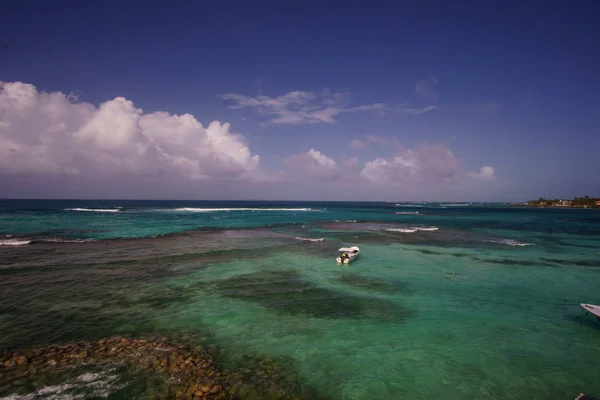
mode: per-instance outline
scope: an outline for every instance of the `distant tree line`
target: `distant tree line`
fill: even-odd
[[[600,208],[600,198],[592,198],[588,196],[582,197],[576,197],[572,200],[550,199],[546,199],[542,197],[537,200],[528,201],[526,204],[529,206],[542,207],[562,207],[585,208]]]

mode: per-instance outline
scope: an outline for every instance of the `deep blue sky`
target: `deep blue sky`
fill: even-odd
[[[517,200],[540,195],[555,197],[600,194],[600,178],[597,166],[600,146],[600,2],[483,1],[353,2],[327,1],[155,1],[151,2],[19,1],[3,5],[0,32],[0,81],[30,83],[40,91],[78,94],[80,101],[96,105],[122,95],[146,113],[161,111],[177,114],[192,113],[205,127],[213,120],[232,123],[231,130],[245,137],[253,154],[260,155],[262,167],[279,170],[285,157],[315,149],[340,162],[354,156],[360,163],[394,156],[394,147],[370,142],[364,137],[372,134],[412,150],[425,142],[447,146],[461,162],[464,171],[478,171],[481,166],[492,166],[503,188],[478,193],[481,198]],[[292,91],[321,92],[325,89],[350,94],[350,106],[379,103],[394,104],[406,103],[415,108],[434,106],[433,110],[415,115],[377,114],[369,111],[350,112],[337,115],[335,123],[260,125],[269,119],[252,108],[231,109],[219,94],[279,96]],[[417,83],[435,77],[426,94],[416,92]],[[371,144],[359,150],[348,147],[352,138]]]

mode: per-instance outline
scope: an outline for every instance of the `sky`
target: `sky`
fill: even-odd
[[[597,154],[600,148],[600,3],[596,1],[557,2],[525,1],[422,1],[416,2],[358,1],[342,4],[338,1],[216,1],[122,2],[40,1],[24,0],[3,5],[0,29],[0,198],[229,199],[411,201],[521,201],[542,197],[600,196]]]

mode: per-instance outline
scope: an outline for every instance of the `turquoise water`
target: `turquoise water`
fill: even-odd
[[[0,349],[96,338],[108,335],[197,332],[225,363],[242,366],[249,355],[271,356],[295,371],[301,383],[325,399],[455,399],[478,398],[511,399],[570,399],[582,392],[600,395],[597,362],[600,356],[600,323],[589,316],[580,320],[580,302],[600,304],[600,211],[515,208],[497,204],[458,204],[245,202],[0,201]],[[344,267],[334,263],[337,248],[348,245],[361,246],[361,257]]]

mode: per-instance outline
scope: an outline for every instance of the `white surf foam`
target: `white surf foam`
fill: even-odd
[[[293,211],[291,212],[300,211],[319,211],[308,208],[202,208],[185,207],[173,209],[173,211],[186,212],[219,212],[242,211]]]
[[[69,208],[63,210],[65,211],[70,211],[89,212],[119,212],[121,211],[120,206],[119,208],[107,209],[101,209],[81,208]]]
[[[5,240],[0,240],[0,246],[19,246],[26,245],[31,243],[31,240],[8,239],[7,239]]]
[[[311,238],[299,237],[295,237],[295,239],[299,240],[315,242],[321,242],[325,241],[325,238]]]
[[[418,231],[436,231],[440,228],[433,226],[431,227],[418,227],[398,228],[389,228],[385,230],[388,231],[406,233],[414,233]]]
[[[431,227],[416,227],[415,229],[422,231],[436,231],[440,228],[433,226]]]
[[[395,232],[408,233],[412,233],[417,232],[417,229],[413,228],[389,228],[385,230],[388,231]]]
[[[44,399],[61,400],[82,400],[88,398],[106,398],[114,391],[123,388],[123,384],[117,385],[115,384],[119,377],[115,374],[109,374],[113,371],[107,371],[98,373],[85,373],[64,383],[58,385],[46,386],[32,393],[21,395],[14,394],[6,397],[0,397],[0,400],[40,400]],[[88,393],[81,393],[81,389],[87,392]]]
[[[39,239],[40,242],[57,243],[85,243],[94,241],[94,239],[72,239],[52,238],[43,238]]]
[[[402,215],[418,215],[421,213],[417,211],[413,211],[415,212],[395,212],[395,214]]]
[[[493,243],[502,244],[511,246],[516,247],[532,246],[536,244],[532,243],[526,243],[517,241],[513,239],[500,239],[498,240],[489,240],[486,242]]]

